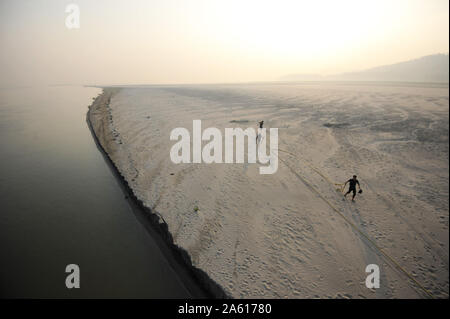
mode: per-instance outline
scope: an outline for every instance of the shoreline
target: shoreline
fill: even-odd
[[[174,243],[173,236],[168,230],[168,226],[164,220],[160,215],[144,205],[142,201],[138,199],[102,144],[92,122],[93,108],[97,110],[101,108],[106,109],[112,96],[120,89],[114,88],[102,88],[102,93],[96,97],[89,107],[86,116],[86,121],[95,143],[118,182],[128,201],[136,217],[144,226],[155,241],[170,265],[175,270],[186,289],[191,293],[193,298],[215,298],[220,299],[231,298],[225,292],[223,288],[213,280],[202,270],[192,265],[191,257],[185,250]],[[100,126],[103,131],[105,130],[104,116],[100,118],[102,122]],[[108,136],[112,132],[106,132]]]

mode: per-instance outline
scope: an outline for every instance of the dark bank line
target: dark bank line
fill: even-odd
[[[97,147],[114,176],[117,180],[134,214],[155,241],[163,254],[175,271],[179,275],[182,282],[193,298],[231,298],[226,293],[222,287],[213,280],[202,270],[194,266],[188,253],[182,248],[176,245],[165,221],[160,219],[159,215],[144,205],[142,201],[137,198],[127,182],[102,146],[96,135],[90,120],[90,115],[91,107],[104,92],[100,96],[95,99],[93,103],[89,108],[86,117],[87,124]]]

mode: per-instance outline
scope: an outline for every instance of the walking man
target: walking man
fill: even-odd
[[[259,126],[258,132],[256,138],[256,144],[258,144],[258,139],[261,135],[259,133],[263,127],[264,121],[260,121],[258,122]]]

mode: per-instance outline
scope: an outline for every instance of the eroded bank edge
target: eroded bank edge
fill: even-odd
[[[190,277],[187,281],[193,280],[202,291],[202,297],[211,298],[231,298],[221,286],[208,276],[206,272],[201,269],[194,266],[190,256],[185,249],[175,244],[171,233],[167,224],[159,213],[150,209],[137,197],[120,171],[111,158],[110,153],[118,150],[115,147],[111,132],[108,126],[108,116],[110,115],[107,109],[112,97],[121,89],[114,86],[114,88],[102,88],[103,92],[97,97],[89,107],[86,118],[88,126],[96,144],[114,174],[119,180],[123,190],[129,197],[133,210],[140,209],[140,221],[144,223],[147,230],[156,233],[159,238],[155,238],[159,247],[162,249],[165,256],[172,260],[168,260],[172,265],[173,261],[179,265],[173,265],[175,270],[180,270],[186,275]],[[192,292],[192,287],[186,287],[186,288]],[[182,280],[185,285],[187,280]],[[171,256],[166,256],[168,252]]]

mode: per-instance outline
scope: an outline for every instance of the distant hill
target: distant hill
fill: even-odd
[[[279,80],[288,81],[385,81],[394,82],[398,81],[405,82],[430,82],[449,83],[449,54],[435,54],[404,62],[377,67],[357,72],[344,73],[330,76],[295,74],[284,76]]]

